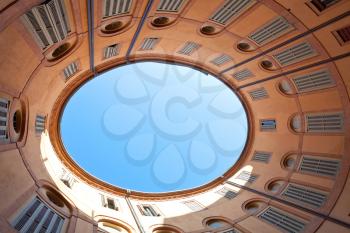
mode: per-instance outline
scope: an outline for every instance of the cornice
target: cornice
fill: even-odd
[[[250,109],[247,105],[242,94],[236,91],[232,85],[224,79],[219,77],[219,73],[207,68],[200,64],[185,60],[182,58],[177,58],[174,56],[164,58],[164,56],[151,55],[140,58],[133,57],[129,62],[148,61],[168,62],[174,64],[178,64],[190,66],[196,69],[202,70],[217,77],[236,93],[237,96],[241,101],[246,111],[249,127],[247,140],[243,151],[238,161],[226,172],[221,176],[210,182],[202,186],[186,190],[162,193],[148,193],[128,190],[112,185],[93,176],[80,167],[69,155],[65,149],[60,134],[60,119],[66,103],[79,87],[83,85],[88,81],[95,77],[91,71],[84,72],[77,77],[69,81],[56,100],[50,113],[48,123],[47,125],[50,139],[53,147],[59,159],[71,172],[81,180],[98,189],[120,196],[127,196],[134,199],[151,200],[162,200],[178,198],[182,198],[202,193],[214,188],[223,183],[238,171],[251,148],[253,133],[251,124],[253,121],[251,118]],[[101,64],[100,66],[95,69],[100,73],[127,64],[125,59],[118,59],[114,62],[110,62],[106,65]]]

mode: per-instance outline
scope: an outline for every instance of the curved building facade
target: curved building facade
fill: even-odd
[[[350,183],[349,179],[350,143],[350,1],[346,0],[90,0],[5,0],[0,2],[0,226],[0,232],[70,232],[176,233],[199,233],[350,232]],[[152,62],[194,70],[204,76],[212,76],[234,93],[244,112],[246,137],[236,128],[220,126],[223,134],[211,139],[225,151],[238,149],[232,146],[243,138],[236,162],[218,176],[199,186],[185,189],[171,187],[167,192],[149,192],[129,189],[109,183],[86,170],[67,151],[61,136],[61,121],[64,110],[70,99],[87,85],[111,71],[135,64],[141,77],[149,75],[141,66],[144,62]],[[214,146],[199,145],[196,161],[208,159]],[[198,169],[192,167],[199,178],[209,176],[207,166],[198,164]],[[172,128],[172,136],[182,133],[188,138],[193,138],[191,133],[184,133],[178,124]],[[136,184],[137,175],[126,172],[120,178]],[[152,123],[160,129],[164,119],[158,116],[156,107]],[[183,95],[185,106],[190,106],[194,97],[176,89]],[[222,106],[223,118],[231,120],[237,116]],[[180,180],[179,169],[187,169],[173,165],[169,172]],[[166,75],[159,69],[150,72],[157,79]],[[102,170],[112,161],[106,160],[95,164]],[[81,143],[82,148],[94,143],[85,139]],[[99,103],[91,102],[91,112],[95,111]],[[85,113],[75,119],[80,122],[87,119]],[[225,102],[225,94],[216,98],[219,103]],[[163,95],[158,102],[163,103],[168,95]],[[227,139],[231,134],[234,140],[227,144]],[[125,106],[131,106],[136,102],[130,101]],[[201,84],[204,90],[212,89]],[[185,125],[184,132],[192,127]],[[174,143],[180,141],[174,136]],[[125,113],[121,108],[116,112]]]

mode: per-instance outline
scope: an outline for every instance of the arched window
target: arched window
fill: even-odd
[[[179,231],[171,228],[172,227],[158,227],[160,228],[156,228],[155,231],[154,229],[152,233],[179,233]]]
[[[227,222],[223,220],[217,219],[212,219],[208,221],[207,220],[206,224],[208,227],[214,229],[226,227],[230,227],[231,225]]]
[[[130,231],[125,227],[120,224],[105,221],[102,221],[98,222],[98,224],[99,229],[98,232],[118,233],[130,233]]]
[[[259,210],[263,209],[266,204],[265,202],[258,200],[251,200],[253,201],[246,202],[246,204],[244,206],[243,210],[247,212],[247,213],[253,215],[260,211]]]
[[[296,165],[297,156],[296,154],[293,154],[289,155],[285,157],[284,158],[282,162],[283,169],[284,168],[290,170],[292,170]]]
[[[292,130],[298,133],[303,131],[302,124],[302,119],[300,115],[298,114],[296,115],[292,118],[290,122],[290,126]]]
[[[280,191],[281,187],[284,185],[284,181],[282,180],[275,180],[277,181],[270,182],[267,186],[268,191],[274,193],[278,193],[276,192]]]
[[[283,80],[279,82],[278,87],[281,92],[287,95],[291,95],[296,93],[295,92],[294,88],[289,81],[285,80]]]

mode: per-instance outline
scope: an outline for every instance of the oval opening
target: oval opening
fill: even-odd
[[[281,92],[287,95],[295,94],[294,93],[294,91],[292,86],[289,81],[285,80],[282,80],[279,84],[279,88]]]
[[[70,46],[71,48],[70,43],[65,43],[61,45],[52,52],[52,57],[55,58],[59,58],[66,54],[70,48]]]
[[[212,219],[210,220],[205,224],[209,227],[209,228],[214,229],[225,227],[227,227],[231,226],[230,224],[225,221],[218,219]]]
[[[273,182],[268,185],[268,190],[271,192],[276,192],[280,189],[281,185],[281,183],[279,182]]]
[[[64,203],[61,198],[61,197],[51,191],[47,191],[46,194],[46,195],[51,202],[57,206],[62,208],[63,206],[64,208]]]
[[[22,115],[20,110],[18,110],[14,113],[13,118],[13,126],[14,130],[16,133],[20,133],[21,131],[22,119]]]
[[[254,202],[251,202],[247,204],[246,203],[245,210],[250,214],[255,214],[259,209],[261,205],[261,202],[256,201],[252,201]]]
[[[238,43],[237,46],[237,47],[240,51],[247,52],[251,51],[251,47],[248,43],[244,42],[240,42],[242,43]]]
[[[261,66],[265,69],[268,70],[272,70],[273,68],[273,63],[271,61],[265,60],[261,62]]]
[[[295,159],[292,157],[288,157],[284,160],[283,164],[285,167],[285,168],[289,169],[293,169],[295,164]]]
[[[99,221],[98,224],[99,227],[104,230],[108,232],[114,233],[118,232],[119,233],[130,233],[130,231],[125,227],[119,224],[117,224],[109,222]]]
[[[215,32],[215,28],[212,26],[205,26],[200,29],[200,30],[202,34],[209,35],[213,35]]]
[[[108,33],[114,33],[119,31],[123,28],[124,24],[120,21],[115,21],[113,22],[108,24],[104,27],[103,32]]]
[[[167,17],[161,16],[163,17],[159,17],[155,18],[152,22],[152,25],[156,27],[161,27],[166,26],[170,23],[170,19]]]
[[[158,227],[151,232],[156,233],[179,233],[179,231],[171,228],[172,227]]]
[[[227,85],[217,78],[185,66],[152,62],[142,62],[119,67],[103,73],[98,78],[87,82],[76,91],[67,102],[60,122],[62,142],[67,152],[82,169],[99,179],[121,188],[146,192],[167,192],[192,189],[206,184],[216,179],[232,168],[240,157],[247,139],[247,119],[245,110],[237,96]],[[140,174],[134,179],[129,178],[130,174]]]

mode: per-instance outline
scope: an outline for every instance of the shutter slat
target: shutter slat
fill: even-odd
[[[317,191],[301,185],[291,184],[289,184],[282,194],[282,195],[304,203],[312,205],[313,207],[317,207],[317,208],[321,207],[324,203],[327,197],[327,195],[326,194],[319,191]]]
[[[305,221],[300,220],[294,216],[290,214],[276,208],[272,207],[268,207],[265,211],[258,216],[258,217],[271,224],[276,226],[281,229],[289,233],[297,233],[302,232],[305,227],[306,223]]]
[[[265,152],[255,152],[252,160],[260,162],[268,163],[270,159],[271,155],[271,153]]]
[[[224,65],[224,64],[229,62],[232,61],[232,58],[229,56],[225,54],[223,54],[210,61],[213,64],[217,66],[219,66]]]
[[[316,158],[309,156],[302,156],[302,161],[299,168],[300,171],[304,171],[318,175],[321,174],[327,176],[331,176],[333,177],[337,175],[340,167],[340,161],[338,160],[334,160],[326,159]]]
[[[70,31],[66,10],[63,0],[52,0],[47,3],[34,7],[25,14],[23,18],[30,30],[34,36],[39,46],[43,49],[65,39],[68,35]]]
[[[158,5],[157,7],[157,11],[170,12],[178,12],[180,9],[184,1],[185,0],[161,0]]]
[[[238,195],[237,192],[234,191],[225,187],[224,187],[219,190],[215,192],[220,195],[225,197],[226,198],[231,200],[232,199]]]
[[[198,49],[199,49],[200,45],[194,42],[186,42],[182,49],[180,49],[177,53],[186,55],[190,56],[191,55]]]
[[[125,14],[130,13],[130,9],[132,4],[132,0],[104,0],[104,7],[103,12],[104,18],[121,15]]]
[[[145,38],[141,45],[140,50],[153,50],[155,46],[159,39],[157,38]]]
[[[251,71],[247,69],[243,69],[243,70],[237,72],[231,75],[238,81],[240,81],[254,76],[252,72]]]
[[[306,59],[315,56],[316,54],[315,50],[312,47],[308,42],[303,42],[292,47],[284,50],[272,56],[283,66],[290,65]]]
[[[30,204],[29,208],[25,208],[24,212],[20,214],[16,221],[12,225],[17,231],[31,233],[29,232],[50,233],[59,233],[63,224],[64,219],[40,200],[36,197]]]
[[[265,88],[258,88],[260,89],[256,89],[248,92],[252,99],[252,100],[257,101],[255,100],[260,100],[268,97],[268,94]]]
[[[217,23],[224,25],[230,20],[237,17],[245,11],[256,2],[253,0],[226,0],[222,7],[219,8],[210,18],[210,20],[214,21]]]
[[[318,113],[316,114],[308,114],[305,116],[307,128],[307,132],[323,132],[327,133],[338,132],[342,132],[343,130],[343,113]]]
[[[278,37],[283,35],[294,29],[294,28],[286,19],[281,16],[276,18],[273,21],[269,22],[258,29],[249,35],[248,37],[258,44],[263,45],[277,38]]]

